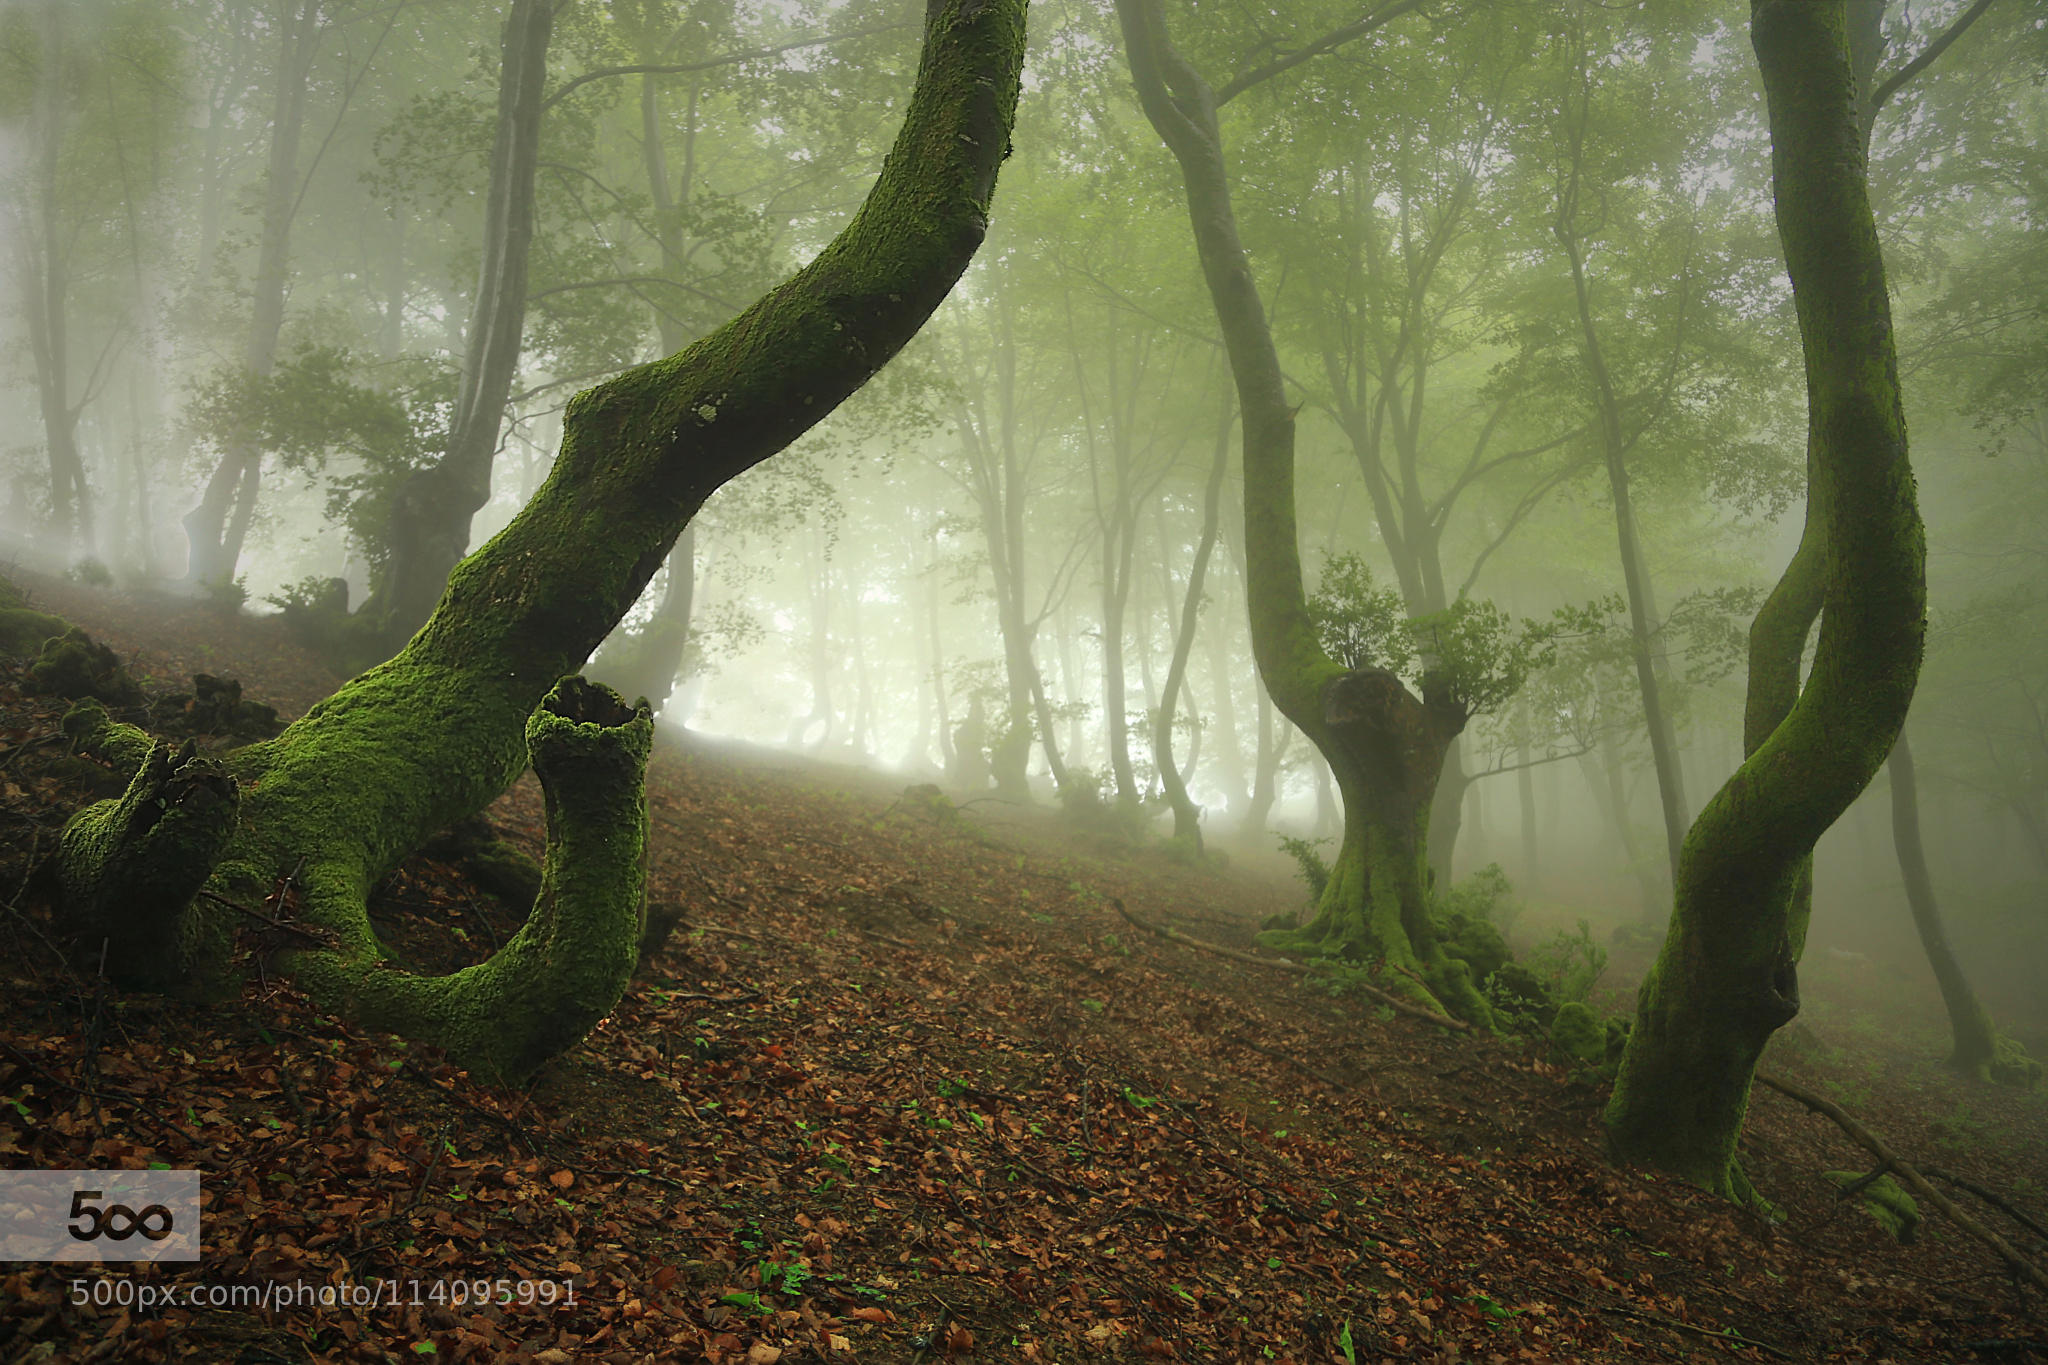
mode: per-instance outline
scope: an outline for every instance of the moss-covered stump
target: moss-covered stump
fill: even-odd
[[[40,651],[46,641],[63,634],[70,627],[62,618],[30,608],[25,596],[16,585],[4,578],[0,578],[0,653],[17,656],[32,656]]]
[[[94,699],[111,706],[126,708],[141,706],[147,698],[111,649],[92,640],[84,630],[72,626],[56,637],[46,640],[30,669],[25,690],[33,694],[57,696],[75,700]]]
[[[61,837],[58,873],[70,919],[67,930],[79,943],[85,959],[102,963],[109,977],[124,984],[176,994],[205,996],[219,979],[230,949],[226,907],[196,899],[235,830],[240,796],[234,779],[212,761],[197,756],[190,740],[175,752],[163,742],[151,744],[120,799],[94,804],[71,819]],[[104,710],[83,711],[78,734],[92,733],[99,751],[132,754],[135,732],[109,737]]]
[[[1974,1074],[1993,1083],[2023,1090],[2034,1090],[2042,1082],[2043,1064],[2029,1055],[2023,1044],[2007,1035],[2000,1034],[1995,1037],[1992,1056],[1984,1061]]]
[[[226,737],[249,741],[273,738],[285,728],[276,710],[265,704],[243,699],[241,682],[202,673],[194,675],[192,692],[165,695],[150,703],[150,726],[160,733],[208,737]]]

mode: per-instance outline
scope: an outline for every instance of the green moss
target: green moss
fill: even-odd
[[[1995,1040],[1993,1056],[1986,1061],[1983,1068],[1983,1078],[1998,1084],[2030,1091],[2038,1086],[2043,1075],[2042,1063],[2030,1056],[2022,1043],[2006,1035],[1998,1035]]]
[[[80,700],[90,697],[114,706],[131,707],[141,705],[145,696],[111,649],[92,640],[84,631],[73,626],[58,637],[46,641],[29,671],[28,692]]]
[[[548,840],[541,887],[526,922],[512,940],[486,961],[444,977],[419,977],[359,956],[303,955],[300,972],[328,994],[339,996],[356,1020],[446,1048],[458,1063],[499,1080],[516,1081],[581,1039],[618,1003],[638,958],[647,825],[642,782],[654,731],[646,707],[630,708],[608,691],[570,677],[553,690],[528,723],[526,738],[547,802]]]
[[[1914,1198],[1890,1175],[1882,1175],[1860,1189],[1855,1196],[1861,1206],[1892,1239],[1903,1244],[1911,1244],[1916,1240],[1921,1216]],[[1824,1172],[1825,1177],[1839,1187],[1846,1189],[1864,1180],[1864,1173],[1837,1170]]]
[[[1024,0],[943,0],[928,9],[925,53],[902,133],[854,221],[810,265],[699,344],[577,396],[565,412],[563,445],[549,478],[509,526],[454,569],[436,612],[396,657],[361,674],[274,738],[234,750],[220,760],[240,814],[212,854],[193,837],[162,885],[128,851],[161,775],[131,784],[132,799],[81,815],[62,859],[68,911],[133,900],[170,907],[179,926],[211,922],[188,900],[191,869],[215,857],[205,889],[249,904],[296,875],[301,921],[327,944],[286,958],[297,984],[323,1007],[448,1048],[468,1066],[514,1080],[579,1039],[617,1002],[638,945],[645,837],[642,783],[652,718],[604,691],[567,679],[636,599],[690,516],[716,487],[784,447],[872,376],[928,319],[980,246],[997,171],[1007,152],[1024,48]],[[547,794],[550,832],[540,891],[524,928],[492,959],[447,978],[417,978],[386,966],[364,909],[370,885],[431,834],[482,809],[516,777],[530,755]],[[101,712],[80,715],[76,728],[106,756],[133,755],[136,733]],[[217,975],[231,964],[218,936],[209,962],[192,961],[192,934],[178,930],[183,957],[165,972]]]
[[[1800,326],[1808,390],[1809,519],[1800,551],[1756,622],[1744,763],[1702,810],[1681,850],[1670,932],[1638,996],[1637,1018],[1605,1116],[1615,1156],[1653,1165],[1734,1199],[1751,1195],[1734,1160],[1755,1065],[1769,1037],[1799,1010],[1797,963],[1806,927],[1813,846],[1884,764],[1902,725],[1918,674],[1925,618],[1924,542],[1908,458],[1884,267],[1868,198],[1863,157],[1845,154],[1861,137],[1842,6],[1753,0],[1751,30],[1769,110],[1777,217]],[[1798,663],[1815,609],[1824,618],[1811,672],[1801,689]]]
[[[59,617],[18,606],[0,607],[0,653],[15,655],[31,655],[40,652],[48,641],[65,634],[69,628],[68,623]]]
[[[1599,1011],[1581,1001],[1572,1001],[1560,1006],[1550,1024],[1549,1035],[1553,1047],[1561,1054],[1588,1066],[1600,1066],[1606,1061],[1608,1033]]]
[[[153,744],[120,798],[86,807],[69,821],[60,840],[59,877],[72,931],[89,961],[103,962],[110,978],[123,985],[200,998],[220,996],[229,990],[231,928],[225,907],[195,899],[236,828],[239,794],[233,780],[213,762],[195,756],[190,744],[175,753],[165,744]]]

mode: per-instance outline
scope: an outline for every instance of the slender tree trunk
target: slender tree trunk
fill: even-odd
[[[279,27],[280,42],[257,266],[252,288],[251,326],[243,362],[248,373],[262,380],[272,373],[282,328],[289,275],[290,231],[299,201],[298,156],[310,86],[311,72],[321,33],[323,0],[288,0],[287,21]],[[202,589],[221,590],[232,584],[260,491],[264,454],[252,433],[231,434],[196,507],[183,518],[188,544],[187,581]]]
[[[1201,852],[1200,810],[1191,799],[1173,756],[1172,735],[1177,702],[1195,637],[1207,567],[1217,539],[1220,522],[1221,489],[1228,464],[1231,413],[1226,408],[1225,419],[1217,433],[1211,467],[1204,494],[1202,530],[1189,571],[1178,630],[1152,737],[1155,759],[1165,793],[1174,815],[1174,838]]]
[[[1576,222],[1589,88],[1582,82],[1576,105],[1567,109],[1570,166],[1553,227],[1569,264],[1586,368],[1592,382],[1602,453],[1614,506],[1615,524],[1630,619],[1630,646],[1656,774],[1671,874],[1675,879],[1688,823],[1680,755],[1664,695],[1649,575],[1642,555],[1626,464],[1628,441],[1624,434],[1621,403],[1608,367],[1595,318]]]
[[[1772,138],[1777,217],[1800,326],[1808,388],[1809,507],[1805,542],[1818,560],[1823,622],[1811,678],[1787,714],[1702,811],[1682,850],[1671,929],[1638,997],[1637,1018],[1606,1113],[1611,1147],[1621,1159],[1644,1162],[1731,1197],[1753,1194],[1734,1157],[1755,1065],[1767,1040],[1799,1010],[1797,889],[1817,840],[1869,782],[1894,747],[1918,678],[1925,614],[1924,539],[1910,471],[1883,260],[1869,203],[1843,3],[1752,0],[1752,40],[1762,71]]]
[[[1953,1047],[1949,1063],[1964,1073],[1984,1079],[1996,1054],[1997,1033],[1991,1018],[1978,999],[1948,945],[1941,914],[1922,845],[1916,773],[1907,736],[1902,732],[1886,764],[1891,782],[1892,828],[1898,863],[1914,924],[1940,989],[1951,1023]]]
[[[1431,893],[1440,896],[1448,890],[1454,878],[1454,860],[1458,840],[1463,824],[1465,799],[1476,781],[1465,769],[1463,763],[1464,743],[1461,735],[1447,748],[1441,774],[1431,806],[1428,845],[1428,874]]]
[[[1391,988],[1410,993],[1425,1005],[1490,1022],[1491,1011],[1463,963],[1445,955],[1429,920],[1425,885],[1429,814],[1445,752],[1468,718],[1436,679],[1426,675],[1421,699],[1382,670],[1346,671],[1321,649],[1307,607],[1299,556],[1294,479],[1295,419],[1256,282],[1235,223],[1213,91],[1168,39],[1158,0],[1116,0],[1130,66],[1143,110],[1180,165],[1195,243],[1235,379],[1242,418],[1248,601],[1255,657],[1275,703],[1325,754],[1344,803],[1344,837],[1315,920],[1300,932],[1270,931],[1261,940],[1282,949],[1383,958],[1399,969],[1386,975]]]
[[[696,583],[695,554],[696,529],[693,522],[680,533],[665,562],[665,587],[654,614],[638,632],[613,632],[590,662],[589,674],[607,683],[625,697],[646,699],[653,714],[660,715],[674,694],[688,646]]]
[[[555,0],[511,0],[502,32],[498,115],[486,198],[482,262],[464,350],[462,375],[445,451],[438,461],[407,476],[393,498],[388,531],[389,556],[363,613],[378,646],[395,649],[429,616],[452,570],[468,550],[474,515],[489,499],[500,434],[522,348],[545,82]]]
[[[1521,872],[1524,894],[1534,894],[1542,887],[1540,842],[1537,836],[1537,810],[1534,788],[1534,773],[1531,765],[1532,749],[1528,740],[1527,722],[1525,718],[1519,727],[1517,752],[1521,766],[1516,773],[1522,855]]]
[[[1276,717],[1276,711],[1261,681],[1255,680],[1255,694],[1257,746],[1253,768],[1253,781],[1239,830],[1240,836],[1258,836],[1266,832],[1279,789],[1279,777],[1287,748],[1288,733],[1275,733],[1288,723]]]
[[[33,222],[21,222],[19,240],[28,329],[49,473],[52,535],[67,548],[90,548],[92,537],[92,500],[77,439],[78,408],[72,404],[70,370],[70,243],[76,228],[64,220],[62,172],[70,59],[63,6],[45,5],[34,11],[39,70],[32,105],[31,128],[35,146]]]
[[[596,667],[600,677],[614,663],[628,683],[620,689],[625,696],[646,695],[655,713],[660,715],[685,663],[691,630],[697,572],[697,538],[693,524],[680,536],[667,561],[667,587],[650,620],[633,636],[613,635],[601,649]],[[680,217],[694,190],[694,148],[698,93],[693,85],[687,107],[684,165],[679,176],[670,175],[657,76],[641,76],[642,162],[653,206],[664,279],[680,280],[687,268]],[[691,339],[674,311],[657,305],[655,321],[663,355],[678,353]],[[659,52],[642,52],[644,63],[657,64]]]

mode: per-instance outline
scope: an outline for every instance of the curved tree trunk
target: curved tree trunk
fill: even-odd
[[[1204,497],[1204,523],[1189,573],[1174,652],[1163,688],[1153,733],[1153,748],[1163,787],[1174,814],[1174,839],[1201,851],[1200,810],[1191,799],[1172,753],[1172,733],[1176,709],[1196,631],[1207,566],[1219,533],[1221,490],[1228,464],[1230,416],[1226,408],[1224,424],[1219,431]]]
[[[1987,1010],[1981,1004],[1949,946],[1921,838],[1916,770],[1906,734],[1901,733],[1886,766],[1891,781],[1892,825],[1899,866],[1914,924],[1940,989],[1951,1022],[1953,1046],[1949,1064],[1967,1075],[2008,1084],[2031,1085],[2041,1074],[2040,1064],[2030,1061],[2016,1043],[2001,1039]]]
[[[1275,704],[1329,760],[1344,806],[1344,837],[1314,921],[1302,931],[1268,931],[1261,941],[1286,950],[1383,959],[1393,966],[1386,985],[1426,1006],[1488,1021],[1492,1013],[1459,963],[1445,956],[1428,919],[1426,858],[1429,811],[1445,752],[1466,721],[1462,708],[1429,685],[1419,700],[1394,676],[1377,670],[1348,672],[1322,650],[1307,609],[1299,554],[1294,483],[1295,422],[1260,294],[1236,226],[1212,89],[1169,41],[1158,0],[1116,0],[1130,67],[1144,113],[1180,164],[1196,247],[1235,379],[1242,426],[1248,606],[1255,658]]]
[[[1734,1157],[1756,1061],[1771,1034],[1799,1010],[1796,938],[1804,935],[1796,895],[1818,838],[1864,788],[1892,750],[1917,682],[1924,632],[1924,541],[1909,464],[1883,261],[1869,204],[1858,122],[1858,85],[1849,60],[1843,3],[1752,0],[1752,41],[1762,70],[1772,134],[1777,216],[1798,314],[1807,376],[1809,503],[1806,538],[1773,603],[1796,599],[1800,574],[1818,573],[1823,620],[1811,679],[1787,713],[1703,810],[1684,843],[1670,933],[1638,997],[1637,1018],[1605,1116],[1612,1150],[1734,1198],[1751,1193]],[[1752,677],[1751,707],[1772,680]],[[1777,622],[1768,603],[1752,636]]]
[[[114,939],[151,934],[163,949],[121,964],[124,979],[197,996],[233,987],[228,901],[249,905],[296,871],[302,929],[320,940],[285,957],[296,984],[328,1009],[450,1049],[460,1063],[513,1079],[574,1042],[619,999],[632,965],[643,875],[640,777],[651,721],[570,674],[637,599],[687,520],[718,486],[784,447],[860,387],[909,340],[949,291],[983,239],[997,171],[1008,149],[1023,49],[1024,0],[932,0],[916,88],[894,147],[859,213],[813,262],[726,325],[681,353],[627,372],[575,398],[564,415],[562,450],[546,482],[508,527],[457,567],[434,614],[396,657],[355,678],[273,740],[228,753],[214,771],[191,757],[153,750],[141,733],[82,711],[76,725],[90,749],[137,770],[128,798],[94,807],[75,820],[60,861],[67,910]],[[428,836],[491,802],[530,757],[546,786],[550,831],[545,885],[527,929],[487,961],[446,977],[419,977],[385,964],[364,907],[374,882]]]

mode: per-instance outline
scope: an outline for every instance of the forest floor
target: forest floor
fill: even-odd
[[[204,1260],[193,1266],[0,1265],[0,1360],[886,1362],[1160,1360],[1250,1362],[2048,1361],[2048,1304],[1931,1209],[1913,1245],[1896,1244],[1821,1174],[1874,1164],[1830,1122],[1759,1088],[1743,1160],[1782,1218],[1768,1223],[1685,1186],[1605,1163],[1599,1117],[1605,1091],[1528,1040],[1454,1034],[1281,971],[1190,950],[1143,933],[1117,911],[1245,950],[1261,917],[1300,906],[1300,885],[1247,870],[1193,868],[1055,814],[971,804],[948,818],[903,798],[903,780],[664,734],[650,776],[653,899],[682,908],[685,922],[605,1025],[521,1092],[480,1086],[430,1053],[336,1023],[262,967],[278,936],[252,922],[243,997],[205,1009],[116,992],[57,955],[49,889],[32,874],[71,809],[122,784],[51,741],[63,703],[22,695],[20,667],[0,664],[0,956],[0,1166],[26,1168],[174,1167],[205,1172]],[[1844,1104],[1906,1157],[1998,1195],[2034,1227],[1957,1190],[1957,1197],[2039,1263],[2048,1252],[2048,1099],[1956,1081],[1939,1067],[1940,1020],[1922,996],[1844,971],[1767,1058],[1766,1068]],[[84,625],[165,690],[199,670],[241,678],[251,695],[296,715],[337,681],[266,622],[23,576],[36,604]],[[415,856],[379,889],[373,916],[395,954],[434,971],[489,953],[521,919],[444,862]],[[259,1284],[352,1287],[380,1304],[142,1308],[141,1290]],[[490,812],[505,837],[539,852],[541,803],[529,777]],[[1632,986],[1619,961],[1604,987]]]

